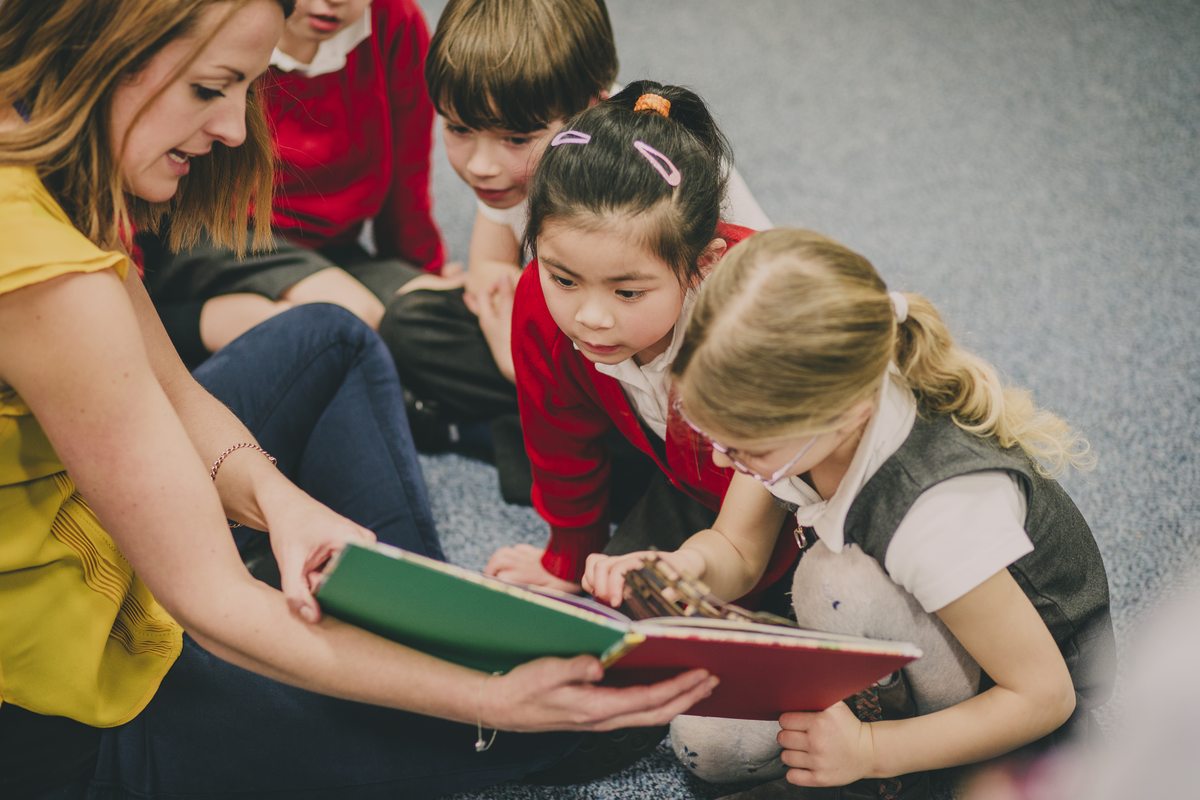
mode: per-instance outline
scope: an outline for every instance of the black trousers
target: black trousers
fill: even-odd
[[[330,245],[314,250],[297,245],[276,234],[274,248],[267,252],[248,252],[240,258],[230,249],[215,245],[205,236],[189,250],[173,253],[166,246],[169,230],[158,234],[140,233],[136,241],[143,254],[145,270],[144,284],[174,345],[189,369],[195,368],[210,356],[200,336],[200,314],[205,301],[221,295],[243,293],[260,294],[276,302],[292,286],[313,274],[332,267],[343,269],[365,286],[387,306],[399,288],[423,272],[399,260],[373,257],[358,243]]]

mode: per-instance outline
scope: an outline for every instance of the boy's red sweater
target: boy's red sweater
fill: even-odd
[[[415,0],[374,0],[370,8],[372,33],[350,53],[342,70],[313,77],[272,67],[265,85],[265,108],[273,129],[280,162],[273,220],[277,229],[294,242],[309,247],[356,242],[366,219],[374,219],[374,236],[379,255],[399,258],[430,271],[439,271],[446,254],[432,214],[430,182],[434,109],[425,89],[423,66],[429,43],[428,27]]]
[[[547,308],[535,259],[524,271],[516,290],[513,318],[513,352],[521,420],[533,474],[533,506],[550,525],[551,537],[541,563],[549,572],[563,579],[578,582],[582,576],[587,555],[601,551],[610,537],[608,504],[610,465],[604,434],[614,426],[641,450],[654,459],[675,486],[713,510],[718,510],[732,477],[732,470],[715,467],[710,446],[682,424],[668,424],[664,460],[656,450],[617,380],[596,370],[556,325]],[[752,605],[758,594],[783,576],[797,557],[798,548],[792,535],[780,536],[765,576],[742,601]],[[732,246],[755,232],[748,228],[722,224],[717,234]],[[788,531],[794,528],[795,520],[789,517]]]

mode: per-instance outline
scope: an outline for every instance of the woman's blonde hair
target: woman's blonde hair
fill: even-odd
[[[22,102],[30,115],[28,124],[0,133],[0,164],[32,166],[77,229],[102,248],[116,249],[127,236],[131,222],[140,229],[156,230],[165,214],[171,214],[171,247],[190,244],[204,228],[216,242],[243,250],[247,237],[247,218],[254,213],[256,246],[269,242],[274,153],[270,133],[253,85],[247,99],[246,142],[233,149],[215,141],[211,154],[194,160],[173,199],[161,204],[126,196],[118,153],[126,143],[109,141],[110,113],[114,94],[172,40],[193,34],[203,13],[218,3],[229,7],[225,19],[255,0],[3,0],[0,4],[0,83],[7,102]],[[138,112],[133,124],[220,31],[220,26],[196,46],[169,82]],[[275,0],[289,15],[293,0]]]
[[[1005,386],[993,366],[955,345],[946,326],[932,304],[919,294],[905,293],[909,313],[899,325],[886,285],[866,258],[823,236],[809,231],[778,229],[759,233],[732,249],[708,278],[692,312],[685,339],[672,368],[688,415],[697,423],[752,441],[834,429],[840,416],[861,400],[873,399],[890,362],[894,361],[922,407],[930,412],[950,415],[962,429],[982,437],[995,437],[1004,448],[1019,445],[1045,475],[1060,475],[1070,466],[1086,469],[1092,465],[1086,441],[1063,420],[1034,406],[1029,391]]]

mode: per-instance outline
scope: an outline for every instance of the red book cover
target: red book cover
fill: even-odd
[[[631,628],[647,638],[619,656],[608,668],[604,684],[618,686],[646,684],[667,678],[691,668],[703,667],[722,679],[710,697],[700,701],[687,712],[692,715],[771,720],[788,711],[819,711],[849,697],[920,656],[920,650],[909,644],[840,636],[796,629],[682,617],[672,617],[634,622]]]

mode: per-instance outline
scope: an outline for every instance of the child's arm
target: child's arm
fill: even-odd
[[[521,423],[534,481],[532,498],[535,509],[550,526],[550,538],[545,550],[533,547],[504,548],[491,557],[484,573],[526,583],[559,587],[565,582],[576,592],[587,555],[601,551],[609,539],[609,495],[610,467],[606,436],[615,423],[588,388],[593,386],[586,361],[574,351],[569,339],[561,333],[546,307],[535,263],[517,284],[513,313],[513,337],[522,344],[514,352]]]
[[[821,713],[791,713],[783,715],[778,742],[786,748],[782,758],[789,767],[788,780],[800,786],[839,786],[864,777],[885,777],[976,762],[1004,754],[1054,731],[1068,719],[1076,706],[1072,681],[1060,651],[1040,615],[1006,568],[936,613],[997,685],[973,698],[936,713],[905,720],[860,723],[842,702]]]
[[[694,534],[674,553],[653,553],[665,559],[676,568],[703,580],[717,597],[727,600],[742,597],[756,585],[767,568],[786,512],[772,498],[768,491],[752,477],[737,472],[733,478],[713,527]],[[617,556],[592,555],[588,557],[582,586],[602,601],[617,608],[624,600],[624,576],[630,569],[639,569],[650,551],[643,551]]]
[[[469,255],[469,270],[466,277],[464,301],[470,310],[479,317],[481,329],[499,369],[508,380],[515,382],[511,345],[512,306],[511,301],[512,287],[516,287],[522,272],[520,265],[521,249],[511,227],[489,219],[477,210]]]
[[[424,63],[431,38],[419,7],[413,2],[388,4],[387,16],[374,20],[377,26],[382,19],[390,34],[387,40],[388,51],[384,54],[392,134],[392,176],[388,195],[374,222],[374,236],[378,254],[383,257],[397,257],[434,274],[439,273],[445,261],[445,248],[433,216],[430,186],[435,111],[424,82]]]

